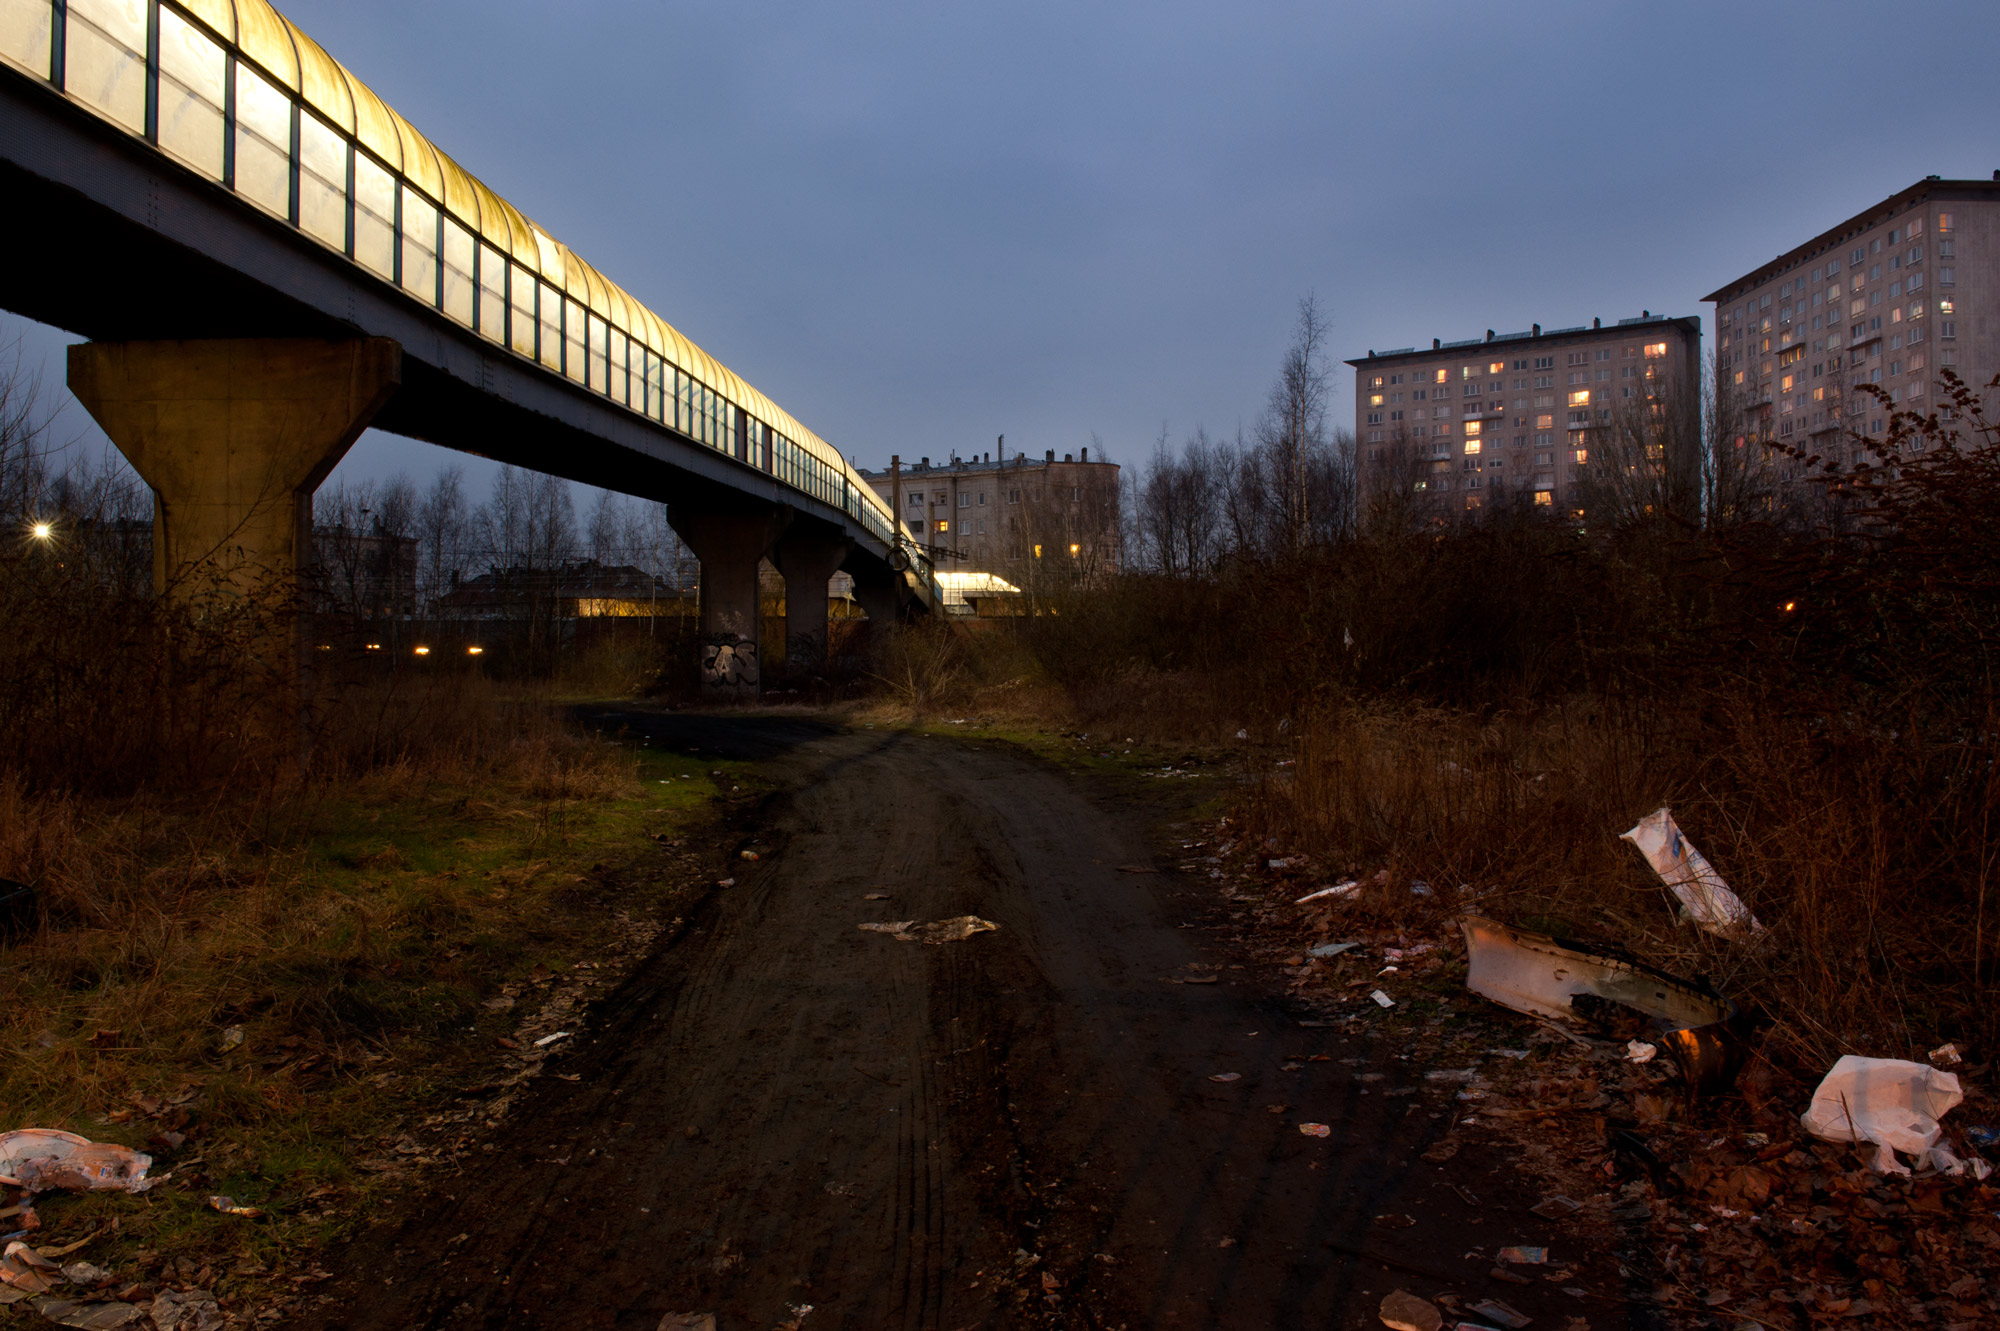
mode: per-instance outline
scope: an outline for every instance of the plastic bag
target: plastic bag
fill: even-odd
[[[1908,1175],[1911,1171],[1896,1158],[1899,1151],[1951,1174],[1962,1172],[1962,1163],[1937,1145],[1942,1131],[1938,1120],[1963,1099],[1958,1076],[1919,1063],[1846,1055],[1839,1059],[1820,1084],[1800,1123],[1809,1133],[1824,1140],[1838,1142],[1869,1142],[1878,1146],[1873,1166],[1878,1173]]]

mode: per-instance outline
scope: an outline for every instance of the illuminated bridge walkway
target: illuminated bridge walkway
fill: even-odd
[[[167,591],[202,569],[242,586],[253,576],[288,580],[307,547],[312,492],[367,426],[668,504],[669,520],[701,561],[705,681],[719,691],[754,692],[759,678],[756,566],[768,556],[788,579],[788,651],[824,652],[827,578],[845,567],[871,617],[930,606],[935,582],[901,537],[893,513],[833,448],[457,165],[264,0],[0,0],[0,227],[8,244],[0,305],[93,340],[71,350],[69,384],[156,493],[156,580]]]

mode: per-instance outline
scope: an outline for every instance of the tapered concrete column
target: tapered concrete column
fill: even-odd
[[[311,494],[401,382],[401,348],[389,339],[348,340],[246,339],[82,344],[68,350],[68,382],[73,392],[155,493],[154,573],[156,591],[185,599],[218,592],[270,597],[281,609],[297,607],[297,569],[311,561]]]
[[[717,698],[755,699],[761,685],[758,568],[786,527],[791,510],[772,506],[748,509],[693,509],[670,504],[667,521],[700,562],[701,690]]]
[[[853,547],[853,541],[829,528],[815,528],[800,524],[789,529],[772,550],[771,559],[785,579],[786,609],[786,660],[788,669],[803,675],[823,669],[828,648],[829,583]]]

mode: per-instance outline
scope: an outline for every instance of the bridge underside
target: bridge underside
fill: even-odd
[[[704,678],[718,693],[754,693],[758,685],[754,568],[766,556],[820,584],[792,601],[824,607],[824,566],[849,570],[871,615],[922,609],[922,584],[892,569],[888,543],[841,508],[785,485],[749,461],[722,454],[522,359],[357,272],[353,264],[42,89],[0,77],[0,240],[14,260],[0,270],[0,306],[101,343],[150,344],[262,340],[276,345],[387,339],[401,352],[398,380],[362,425],[669,505],[670,518],[703,563],[702,621],[719,668]],[[99,416],[113,439],[139,465],[129,412],[119,427]],[[752,611],[746,618],[724,588],[742,581],[747,557]],[[358,425],[308,479],[303,502],[359,431]],[[813,639],[813,626],[802,621],[790,636]],[[816,650],[801,640],[787,654]]]

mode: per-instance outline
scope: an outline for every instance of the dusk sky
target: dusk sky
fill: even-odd
[[[1881,4],[1198,4],[506,3],[280,0],[284,12],[467,168],[862,465],[994,448],[1071,451],[1099,436],[1113,461],[1142,462],[1164,421],[1177,441],[1199,424],[1225,436],[1253,422],[1308,290],[1330,318],[1337,355],[1652,312],[1707,315],[1706,292],[1926,174],[1987,178],[2000,163],[2000,27],[1992,0]],[[371,431],[336,475],[427,475],[449,454]],[[62,338],[5,317],[58,381]],[[1352,425],[1351,375],[1340,366],[1335,420]]]

